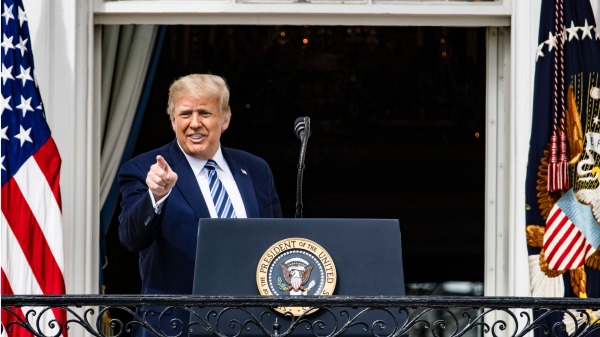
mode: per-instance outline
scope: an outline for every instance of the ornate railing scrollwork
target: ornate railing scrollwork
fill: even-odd
[[[600,336],[600,299],[432,296],[374,297],[324,296],[311,297],[301,296],[280,297],[274,296],[163,296],[141,295],[77,295],[19,296],[2,296],[1,302],[3,319],[2,332],[9,335],[20,328],[36,337],[59,337],[76,325],[94,337],[126,337],[135,329],[144,329],[159,337],[207,336],[228,337],[255,336],[282,337],[302,336],[319,337],[355,336],[384,337],[425,336],[440,337],[485,336],[503,336],[520,337],[536,331],[546,336],[569,336],[573,337]],[[284,314],[271,308],[300,307],[304,312],[298,315]],[[66,310],[68,319],[64,322],[57,321],[54,314],[57,310]],[[139,310],[151,307],[155,310]],[[178,317],[171,316],[178,311]]]

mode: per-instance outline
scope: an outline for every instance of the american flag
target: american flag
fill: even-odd
[[[570,297],[600,297],[600,265],[595,262],[600,254],[600,174],[600,154],[599,150],[600,126],[600,31],[589,0],[541,0],[541,7],[537,46],[532,46],[532,54],[535,58],[535,76],[531,133],[526,182],[526,228],[530,268],[530,288],[533,296]],[[540,319],[548,324],[568,319],[557,313],[552,313]],[[542,335],[546,332],[536,328],[535,335]]]
[[[2,295],[19,294],[47,295],[65,293],[63,254],[62,209],[59,183],[61,160],[58,150],[46,121],[44,108],[34,75],[34,64],[27,18],[22,0],[2,0],[1,16],[2,26],[1,56],[2,105],[1,124],[1,206],[2,210],[1,225],[1,291]],[[48,323],[55,319],[64,324],[66,316],[64,310],[54,309],[43,313],[41,332],[55,336],[59,332],[66,337],[66,331],[57,326],[51,329]],[[14,321],[16,317],[10,317],[3,309],[2,314],[2,335],[14,336],[31,335],[21,328],[5,324],[9,320]],[[30,308],[15,308],[18,314],[26,313]]]

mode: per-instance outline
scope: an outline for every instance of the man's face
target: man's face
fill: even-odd
[[[229,124],[229,118],[222,115],[219,106],[217,99],[210,100],[183,96],[176,100],[176,105],[175,110],[171,118],[172,126],[178,141],[183,150],[189,155],[198,159],[207,160],[212,158],[218,149],[221,135],[227,128]]]

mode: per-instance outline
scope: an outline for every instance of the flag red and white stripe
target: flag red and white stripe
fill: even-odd
[[[588,257],[593,254],[595,250],[582,233],[560,207],[557,203],[550,212],[546,225],[546,229],[543,240],[544,254],[549,268],[553,270],[563,271],[577,268],[583,265]]]
[[[44,108],[34,75],[34,65],[27,19],[22,0],[2,0],[2,70],[1,74],[2,94],[1,140],[2,144],[1,166],[2,172],[0,233],[1,237],[1,291],[3,295],[45,295],[65,293],[63,253],[62,209],[60,193],[60,176],[61,158],[46,121]],[[62,325],[66,320],[66,313],[63,309],[41,310],[45,308],[35,308],[37,313],[29,323],[46,335],[56,335],[59,331],[65,337],[67,333]],[[24,329],[7,323],[16,319],[3,309],[2,314],[3,336],[32,336]],[[33,308],[16,308],[17,314],[25,314]],[[36,320],[42,318],[39,327]]]

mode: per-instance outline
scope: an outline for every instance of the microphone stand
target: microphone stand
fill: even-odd
[[[301,149],[299,158],[297,178],[296,201],[296,209],[295,218],[303,218],[302,210],[303,206],[302,201],[302,192],[303,174],[305,166],[304,163],[305,159],[305,155],[308,141],[308,137],[310,134],[310,117],[304,117],[304,122],[305,126],[304,131],[301,136]]]

